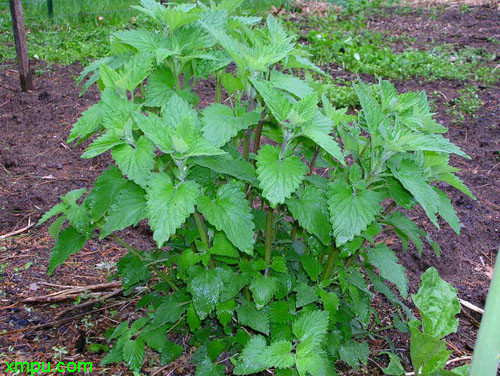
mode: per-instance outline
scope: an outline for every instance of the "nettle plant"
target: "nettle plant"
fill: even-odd
[[[424,92],[399,94],[390,83],[381,81],[375,91],[360,82],[354,86],[362,108],[356,116],[331,106],[314,76],[322,73],[295,44],[276,19],[234,16],[240,1],[227,0],[218,4],[163,6],[153,0],[143,0],[137,8],[149,18],[155,30],[131,30],[114,33],[112,41],[113,56],[92,64],[81,76],[90,77],[84,88],[98,82],[102,100],[82,114],[67,140],[80,142],[95,137],[82,156],[90,159],[110,150],[115,164],[101,174],[88,194],[83,189],[69,192],[39,222],[60,215],[48,229],[56,241],[49,263],[49,274],[92,239],[112,237],[129,251],[118,263],[116,277],[121,277],[126,295],[145,285],[137,307],[138,320],[121,323],[108,338],[115,343],[103,363],[124,362],[138,375],[147,356],[153,364],[168,364],[184,351],[168,334],[189,335],[198,375],[224,375],[228,359],[234,367],[233,374],[245,375],[273,369],[275,375],[335,375],[334,363],[339,359],[356,368],[367,362],[369,349],[363,338],[371,334],[371,324],[382,325],[370,303],[377,291],[395,305],[394,326],[407,331],[410,319],[416,334],[419,325],[403,302],[408,296],[407,277],[394,252],[381,240],[380,233],[395,231],[405,250],[410,240],[422,254],[424,239],[439,253],[439,246],[404,213],[419,204],[436,227],[440,215],[458,234],[460,223],[446,194],[429,183],[442,181],[472,196],[448,162],[450,154],[468,157],[440,134],[447,130],[433,120]],[[115,234],[144,220],[149,223],[157,248],[149,250],[136,250]],[[194,85],[211,76],[215,82],[215,102],[200,110]],[[429,326],[424,316],[434,321],[437,310],[422,311],[424,335]],[[392,369],[397,371],[397,356],[391,353]],[[444,304],[432,296],[426,305]]]

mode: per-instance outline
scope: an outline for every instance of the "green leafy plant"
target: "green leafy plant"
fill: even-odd
[[[395,252],[379,239],[382,232],[395,231],[406,250],[411,241],[421,254],[426,240],[438,254],[439,246],[404,213],[419,204],[435,226],[440,227],[438,216],[459,233],[460,225],[449,198],[431,182],[445,182],[472,197],[449,163],[449,155],[468,156],[441,135],[447,130],[433,119],[424,92],[399,94],[391,84],[382,80],[374,89],[360,82],[353,86],[362,109],[354,116],[332,106],[314,75],[324,75],[297,46],[276,19],[235,16],[240,0],[226,0],[214,5],[161,5],[152,0],[142,0],[137,9],[152,20],[156,30],[143,29],[118,32],[112,37],[113,56],[93,63],[83,72],[84,90],[96,82],[101,90],[101,101],[84,112],[69,134],[68,143],[94,138],[81,157],[91,158],[109,151],[115,163],[101,174],[90,191],[73,190],[40,219],[40,224],[58,215],[48,231],[57,239],[49,261],[50,274],[93,237],[114,239],[129,252],[118,261],[116,277],[120,277],[127,295],[139,286],[148,285],[136,307],[147,313],[135,320],[122,322],[108,337],[113,346],[102,363],[125,362],[136,374],[142,369],[147,348],[158,353],[158,362],[168,364],[183,352],[174,335],[190,335],[190,344],[199,348],[193,356],[198,376],[224,374],[225,365],[218,362],[229,353],[235,375],[247,375],[274,368],[276,375],[335,375],[334,362],[341,359],[355,369],[368,362],[368,345],[363,340],[372,319],[379,320],[370,303],[375,293],[383,293],[396,307],[395,322],[403,325],[414,318],[404,302],[408,295],[407,278]],[[115,234],[144,220],[149,223],[156,246],[149,250],[137,250]],[[215,100],[201,110],[196,107],[199,100],[193,86],[204,78],[213,78]]]

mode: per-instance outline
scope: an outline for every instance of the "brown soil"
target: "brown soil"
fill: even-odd
[[[44,73],[35,79],[35,91],[22,94],[18,89],[17,74],[14,68],[0,72],[0,192],[0,235],[23,227],[38,220],[41,214],[57,202],[60,195],[72,189],[92,187],[95,178],[109,163],[108,155],[86,161],[79,158],[85,145],[74,148],[64,144],[70,128],[81,112],[99,99],[95,88],[80,97],[73,78],[80,72],[80,66],[74,66],[44,68]],[[21,303],[23,297],[46,294],[61,289],[66,285],[88,285],[106,281],[106,269],[97,265],[103,262],[116,262],[124,251],[109,241],[93,241],[61,267],[50,278],[45,274],[52,242],[45,226],[31,228],[20,235],[0,241],[0,361],[53,361],[56,347],[65,349],[68,353],[62,356],[63,361],[92,361],[96,372],[101,355],[87,351],[82,355],[76,351],[83,332],[88,343],[105,343],[103,332],[132,314],[133,298],[115,297],[87,310],[71,312],[72,319],[51,327],[33,328],[52,321],[57,314],[72,305],[71,301],[54,305]],[[463,125],[450,124],[452,120],[447,113],[448,104],[467,83],[454,81],[439,81],[427,82],[412,80],[394,83],[400,91],[426,90],[436,106],[437,119],[445,126],[450,126],[449,137],[471,156],[472,160],[453,159],[453,164],[462,169],[460,176],[477,196],[475,201],[452,189],[447,190],[463,223],[462,233],[459,237],[444,223],[440,231],[432,227],[423,213],[417,210],[412,214],[416,220],[442,246],[442,256],[438,259],[428,247],[420,259],[413,248],[400,256],[407,269],[412,292],[416,291],[421,273],[431,266],[435,266],[442,277],[458,289],[459,297],[483,308],[500,239],[500,85],[480,86],[479,95],[485,104],[473,117],[468,116]],[[422,15],[371,19],[369,27],[389,30],[394,33],[408,32],[424,43],[427,38],[448,42],[455,37],[460,44],[491,49],[491,43],[479,35],[499,36],[500,32],[500,17],[489,16],[484,8],[478,8],[466,16],[454,18],[457,12],[441,14],[437,21],[430,20],[421,28],[412,28]],[[454,357],[469,355],[474,343],[480,316],[465,308],[460,315],[460,332],[447,338],[449,347],[454,350]],[[386,341],[373,340],[371,344],[373,362],[359,372],[343,371],[342,375],[382,374],[375,363],[386,364],[384,357],[376,357],[376,350],[387,349]],[[141,223],[132,233],[124,234],[136,246],[150,246],[151,232]],[[386,334],[403,353],[408,370],[408,337],[389,330]],[[211,81],[198,86],[203,106],[210,101],[208,93],[213,93]],[[459,37],[452,31],[443,37],[440,21],[447,20],[454,30],[465,30]],[[382,318],[391,310],[382,298],[374,302]],[[162,374],[177,368],[180,375],[188,367],[182,359],[172,368],[166,369]],[[123,367],[114,367],[114,375],[120,371],[129,374]],[[355,77],[347,72],[340,72],[343,77]],[[399,244],[395,238],[393,247],[398,250]],[[98,312],[88,312],[95,308],[104,308]],[[17,331],[3,336],[2,331]]]

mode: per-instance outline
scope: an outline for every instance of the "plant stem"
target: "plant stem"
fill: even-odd
[[[264,115],[262,115],[261,119],[256,129],[254,142],[253,147],[253,153],[256,154],[260,148],[261,138],[263,129],[264,119]]]
[[[200,215],[196,209],[194,213],[195,214],[193,214],[200,237],[207,251],[209,248],[209,243],[208,236],[205,230],[202,219]],[[210,257],[210,268],[214,268],[216,267],[215,262],[212,255]]]
[[[244,136],[244,137],[243,158],[247,161],[249,161],[249,156],[250,146],[249,148],[251,135],[251,130],[250,128]]]
[[[293,243],[294,240],[295,242],[297,232],[297,228],[298,228],[296,221],[294,221],[292,225],[292,227],[290,237]]]
[[[149,264],[151,267],[158,276],[171,287],[174,291],[178,291],[178,288],[172,280],[168,275],[168,274],[159,269],[154,265]],[[114,234],[110,236],[130,252],[143,261],[143,258],[141,254],[122,239],[116,235],[115,236]]]
[[[310,164],[309,174],[308,174],[309,176],[313,174],[313,170],[319,154],[319,148],[320,147],[316,146],[314,154]]]
[[[272,248],[273,226],[273,209],[270,207],[268,207],[267,212],[266,228],[265,239],[265,262],[268,267],[271,265],[272,252]],[[266,270],[266,275],[267,273],[267,268]]]
[[[216,103],[220,103],[219,104],[222,102],[221,85],[221,75],[219,71],[218,70],[215,74],[216,88]]]
[[[335,244],[335,241],[332,241],[332,248],[329,254],[326,265],[324,266],[323,273],[321,279],[321,281],[326,281],[330,276],[334,269],[337,260],[339,255],[339,251]]]

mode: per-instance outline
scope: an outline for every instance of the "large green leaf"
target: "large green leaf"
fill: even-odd
[[[203,110],[202,115],[203,128],[202,129],[204,137],[217,147],[223,146],[239,133],[238,132],[246,129],[250,126],[259,123],[260,115],[258,111],[246,112],[238,108],[234,111],[228,106],[216,103],[214,103]]]
[[[291,194],[296,191],[307,172],[307,167],[297,156],[290,156],[284,159],[281,159],[280,152],[277,148],[270,145],[264,145],[260,150],[257,159],[257,173],[260,184],[258,185],[263,191],[263,196],[269,201],[272,208],[274,208],[279,204],[284,203],[286,198],[291,197]]]
[[[331,243],[330,236],[331,227],[329,223],[328,212],[328,203],[324,192],[317,188],[309,184],[305,189],[297,191],[297,197],[293,196],[285,201],[294,218],[298,221],[300,225],[310,233],[316,235],[324,245],[328,245]]]
[[[292,333],[301,341],[311,340],[318,345],[323,342],[327,333],[329,318],[329,311],[314,310],[303,314],[295,320],[292,326]]]
[[[199,194],[199,187],[195,182],[187,181],[174,186],[167,174],[155,174],[151,181],[146,195],[149,221],[150,225],[154,232],[153,236],[159,247],[169,240],[170,236],[176,232],[176,231],[195,210],[195,204]]]
[[[239,358],[238,359],[238,363],[235,367],[233,371],[234,375],[248,375],[257,373],[266,369],[268,365],[264,356],[267,346],[265,338],[262,336],[258,335],[253,337],[248,341]]]
[[[264,352],[264,358],[263,362],[269,366],[280,369],[288,368],[292,367],[295,363],[295,359],[292,353],[292,349],[293,345],[290,341],[283,340],[272,343]]]
[[[154,167],[155,147],[146,137],[141,136],[137,142],[135,147],[127,144],[116,147],[112,152],[113,158],[122,172],[139,185],[143,187],[146,187],[151,177],[151,173]]]
[[[55,268],[63,263],[73,254],[79,251],[84,245],[86,241],[85,236],[76,231],[73,227],[68,227],[60,233],[59,237],[55,244],[50,256],[48,270],[49,276],[53,272]]]
[[[149,113],[148,116],[141,114],[134,114],[134,119],[138,126],[143,131],[147,138],[157,145],[160,150],[165,153],[172,153],[173,151],[172,142],[170,137],[171,127],[170,125],[166,123],[163,119],[152,113]]]
[[[408,295],[408,282],[404,267],[397,262],[398,260],[394,252],[384,244],[380,244],[368,252],[368,262],[379,269],[381,276],[385,279],[395,284],[402,296],[406,299]]]
[[[227,237],[237,248],[246,253],[253,254],[254,234],[254,225],[250,207],[241,188],[233,184],[226,184],[219,187],[214,201],[206,196],[201,196],[198,202],[198,207],[200,211],[211,224],[215,226],[217,230],[224,231]]]
[[[433,375],[444,369],[445,366],[451,352],[447,350],[446,341],[434,336],[420,332],[418,328],[421,324],[417,319],[409,323],[411,333],[410,348],[410,353],[414,369],[422,375]]]
[[[440,278],[436,268],[430,267],[421,277],[422,282],[418,292],[412,296],[413,301],[421,313],[423,325],[423,333],[438,339],[439,339],[457,330],[459,320],[455,317],[460,311],[460,304],[457,295],[457,290],[448,283]]]
[[[100,238],[103,238],[115,231],[119,231],[128,227],[138,225],[136,224],[147,216],[147,210],[145,192],[142,188],[130,182],[129,182],[119,193],[114,203],[110,208],[101,231]]]
[[[328,186],[328,190],[330,215],[336,240],[337,245],[341,245],[351,240],[365,230],[370,223],[374,220],[376,215],[380,213],[381,209],[379,202],[382,196],[376,192],[368,190],[363,190],[353,191],[351,187],[343,180],[338,180]]]
[[[303,125],[302,130],[304,135],[312,140],[333,157],[344,164],[344,158],[341,150],[338,144],[330,134],[332,132],[333,124],[331,120],[323,115],[317,110],[313,119],[313,120]]]
[[[205,319],[208,315],[215,307],[219,299],[220,294],[223,288],[223,281],[220,275],[220,269],[214,269],[204,270],[195,276],[188,284],[188,290],[191,294],[193,298],[193,302],[197,315],[201,320]]]
[[[242,325],[244,325],[264,334],[267,335],[269,334],[269,318],[266,310],[257,310],[251,302],[246,302],[235,308],[238,316],[238,322]]]
[[[270,82],[251,79],[252,84],[256,88],[258,92],[262,97],[264,101],[267,106],[271,111],[273,115],[280,123],[284,124],[289,114],[292,109],[292,105],[286,96],[273,86]]]
[[[143,341],[139,339],[137,340],[133,340],[129,339],[123,346],[123,359],[126,363],[129,368],[135,371],[139,371],[142,367],[142,365],[144,358],[145,350],[145,346]]]

